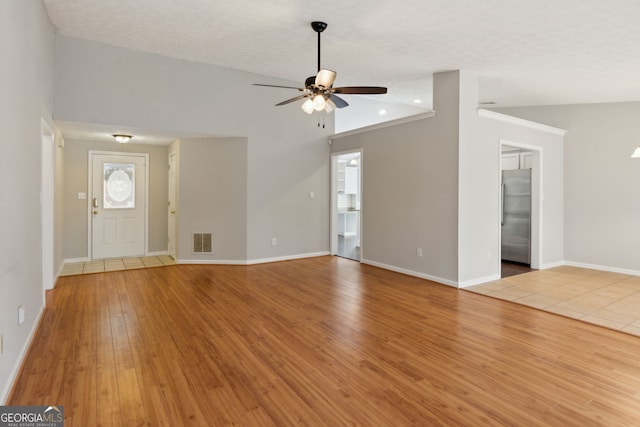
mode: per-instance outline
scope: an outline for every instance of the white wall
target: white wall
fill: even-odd
[[[40,207],[41,169],[41,119],[50,117],[53,106],[54,30],[40,1],[9,0],[0,2],[0,49],[2,61],[0,68],[0,125],[3,134],[0,178],[4,188],[0,192],[0,209],[2,213],[0,249],[0,333],[3,337],[4,352],[0,357],[0,402],[4,402],[44,303],[41,262],[41,212]],[[19,305],[26,307],[26,321],[18,326],[17,315]]]
[[[564,165],[565,196],[564,201],[565,213],[564,222],[565,258],[568,263],[640,274],[640,228],[637,223],[640,216],[640,160],[630,158],[631,153],[640,143],[640,102],[626,103],[594,104],[495,109],[496,111],[554,126],[565,128],[568,132],[565,138]]]
[[[333,116],[327,116],[326,128],[317,127],[318,116],[303,114],[298,103],[277,108],[273,105],[290,95],[285,91],[273,88],[255,87],[252,83],[291,83],[275,81],[271,78],[223,68],[164,57],[67,37],[57,37],[55,119],[67,121],[109,124],[171,132],[175,134],[247,138],[247,260],[252,261],[327,252],[329,245],[328,215],[329,149],[325,138],[334,132]],[[271,246],[272,237],[278,238],[278,246]],[[314,192],[315,198],[309,199],[309,192]],[[188,231],[181,229],[181,236]]]

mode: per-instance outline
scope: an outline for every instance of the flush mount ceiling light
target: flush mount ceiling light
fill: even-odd
[[[131,135],[121,134],[115,134],[111,135],[116,139],[116,141],[122,144],[129,142],[132,137]]]
[[[640,158],[640,146],[634,150],[634,151],[631,156],[631,158]]]

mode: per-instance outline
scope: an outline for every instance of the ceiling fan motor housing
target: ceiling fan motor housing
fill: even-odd
[[[324,31],[327,27],[328,24],[324,22],[318,21],[314,21],[311,23],[311,27],[312,27],[314,31],[319,33]]]

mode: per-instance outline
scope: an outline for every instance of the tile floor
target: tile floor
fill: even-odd
[[[467,288],[466,290],[532,307],[640,336],[640,276],[635,276],[566,266],[546,270],[534,271]]]
[[[145,268],[156,267],[176,264],[174,259],[170,256],[164,255],[162,256],[134,257],[130,258],[120,258],[65,264],[60,276],[65,276],[94,273]]]

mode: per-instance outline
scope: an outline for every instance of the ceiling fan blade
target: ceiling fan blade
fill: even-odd
[[[343,99],[332,93],[332,94],[329,95],[329,99],[335,104],[337,108],[343,108],[348,106],[349,104]]]
[[[280,106],[288,104],[305,98],[310,96],[310,94],[304,94],[281,102],[277,104],[276,105],[276,106]]]
[[[318,72],[315,78],[315,86],[320,87],[327,89],[331,87],[336,77],[337,72],[330,70],[326,69],[322,69],[318,71]]]
[[[288,86],[273,85],[265,84],[252,84],[255,86],[269,87],[280,88],[293,89],[301,91],[303,91],[306,89],[294,87]]]
[[[387,87],[365,86],[351,86],[349,87],[341,87],[332,89],[332,92],[342,94],[387,94]]]

